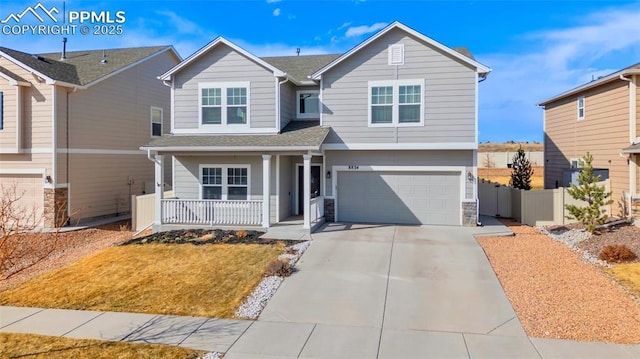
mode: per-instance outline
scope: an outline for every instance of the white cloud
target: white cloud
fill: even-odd
[[[180,33],[186,34],[203,33],[202,29],[195,23],[189,20],[178,15],[172,11],[156,11],[157,14],[167,17],[166,23],[173,27]]]
[[[480,119],[481,130],[485,125],[502,132],[499,128],[513,121],[523,131],[522,136],[531,138],[531,134],[525,132],[539,133],[538,139],[542,139],[542,111],[534,106],[537,103],[590,81],[594,78],[611,73],[637,62],[640,54],[640,11],[637,7],[624,9],[600,10],[598,14],[582,15],[580,24],[566,28],[549,30],[526,34],[517,40],[522,44],[523,52],[515,53],[476,54],[479,61],[493,68],[488,80],[480,85]],[[482,135],[483,139],[492,139],[485,129]],[[513,138],[497,138],[503,140],[509,140]]]
[[[340,27],[339,26],[337,30],[340,30],[347,27],[351,25],[351,22],[347,22],[343,23]]]
[[[281,12],[280,8],[275,8],[277,9],[273,10],[273,16],[279,17],[277,16],[279,16]]]
[[[283,1],[281,0],[266,0],[266,2],[270,4],[273,3],[277,3]]]
[[[387,26],[387,24],[386,23],[378,22],[380,23],[376,23],[369,26],[365,25],[353,27],[349,27],[346,32],[345,36],[348,37],[352,37],[359,36],[371,33],[379,30]]]

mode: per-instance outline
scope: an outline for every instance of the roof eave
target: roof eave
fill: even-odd
[[[470,65],[475,68],[478,73],[488,73],[492,70],[488,67],[466,56],[461,54],[454,50],[403,24],[397,21],[395,21],[389,25],[358,45],[353,48],[335,60],[326,65],[311,75],[310,77],[315,80],[320,80],[322,74],[327,71],[353,54],[379,38],[393,29],[398,28],[427,43],[452,56]]]
[[[0,51],[0,57],[3,57],[14,63],[14,64],[19,66],[30,72],[33,75],[35,75],[39,77],[47,83],[55,82],[55,80],[45,75],[20,61],[9,55],[5,52],[4,51]]]
[[[228,40],[223,37],[219,36],[208,44],[203,47],[157,78],[161,80],[171,80],[173,74],[174,74],[207,52],[221,43],[228,46],[247,57],[256,63],[273,72],[274,76],[280,77],[284,77],[285,73],[251,53]]]
[[[232,151],[241,152],[277,151],[320,151],[321,144],[317,146],[143,146],[139,148],[144,151],[169,152],[234,152]]]
[[[620,79],[620,76],[631,75],[635,75],[640,74],[640,69],[625,69],[614,73],[608,76],[595,80],[583,85],[562,93],[553,97],[538,103],[537,106],[545,106],[548,104],[576,94],[601,85],[606,83]]]

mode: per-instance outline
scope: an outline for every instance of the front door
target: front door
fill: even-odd
[[[321,174],[319,165],[311,165],[310,193],[312,198],[320,196],[320,186]],[[304,188],[304,167],[299,165],[298,170],[298,214],[304,214],[304,198],[303,194]]]

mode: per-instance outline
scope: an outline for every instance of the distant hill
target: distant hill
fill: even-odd
[[[513,152],[517,151],[521,146],[524,151],[536,151],[543,152],[543,143],[494,143],[488,142],[490,143],[483,143],[479,144],[478,152]]]

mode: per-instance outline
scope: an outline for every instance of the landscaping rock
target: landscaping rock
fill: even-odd
[[[190,230],[176,230],[160,232],[128,241],[124,245],[159,243],[162,244],[187,244],[199,245],[220,243],[231,244],[271,244],[283,242],[288,245],[300,242],[297,241],[279,240],[259,238],[265,233],[260,231],[248,230],[241,230],[237,231],[233,230],[211,229],[192,229]],[[242,232],[242,236],[236,235],[237,232]]]

